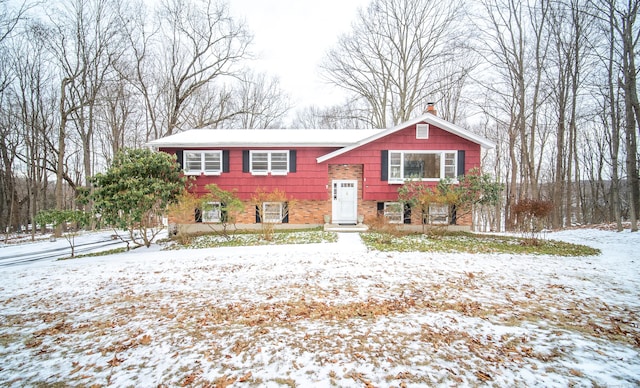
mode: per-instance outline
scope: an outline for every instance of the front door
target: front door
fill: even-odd
[[[338,224],[357,224],[357,180],[332,180],[332,222]]]

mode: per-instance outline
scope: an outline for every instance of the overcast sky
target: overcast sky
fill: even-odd
[[[325,85],[318,75],[318,66],[326,51],[334,45],[339,35],[349,31],[351,24],[355,19],[359,7],[366,7],[370,0],[323,0],[319,1],[301,0],[229,0],[231,12],[240,19],[244,19],[247,25],[254,35],[253,51],[261,57],[257,64],[257,68],[279,77],[283,88],[290,96],[295,109],[313,104],[322,106],[341,103],[340,92],[333,87]]]

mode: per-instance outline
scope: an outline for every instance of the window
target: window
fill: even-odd
[[[286,175],[289,170],[289,151],[250,151],[250,172],[255,175],[266,175],[270,173],[273,175]]]
[[[281,223],[283,220],[283,213],[284,207],[282,202],[263,202],[263,210],[262,214],[263,222],[272,223]]]
[[[224,209],[222,203],[218,202],[206,202],[199,207],[195,209],[195,222],[200,223],[204,222],[207,223],[219,223],[225,221],[226,214]]]
[[[187,175],[198,175],[202,174],[209,175],[219,175],[222,171],[222,151],[184,151],[184,173]]]
[[[222,221],[222,207],[220,202],[208,202],[203,204],[202,209],[202,222],[208,222],[217,223]]]
[[[429,137],[429,124],[417,124],[416,127],[416,139],[428,139]]]
[[[449,218],[449,206],[445,204],[429,204],[429,211],[427,223],[432,224],[448,224]]]
[[[409,179],[414,179],[428,181],[436,181],[447,178],[455,179],[457,170],[456,165],[456,151],[389,151],[389,181],[397,183],[401,183]]]
[[[399,202],[384,202],[384,216],[387,221],[392,224],[402,224],[404,221],[404,210],[403,205]]]

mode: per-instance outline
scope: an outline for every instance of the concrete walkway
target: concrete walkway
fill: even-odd
[[[360,237],[360,233],[346,232],[337,232],[338,240],[337,244],[342,248],[350,250],[348,251],[353,251],[366,252],[367,248]]]

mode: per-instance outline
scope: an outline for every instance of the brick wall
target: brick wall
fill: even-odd
[[[360,186],[362,178],[363,172],[363,165],[351,164],[329,164],[328,169],[329,181],[336,179],[346,179],[358,180]]]
[[[329,201],[295,200],[290,202],[289,211],[289,224],[324,224],[324,214],[331,214],[331,205]],[[256,219],[255,216],[255,206],[249,201],[244,201],[245,209],[237,218],[237,224],[254,224]]]

